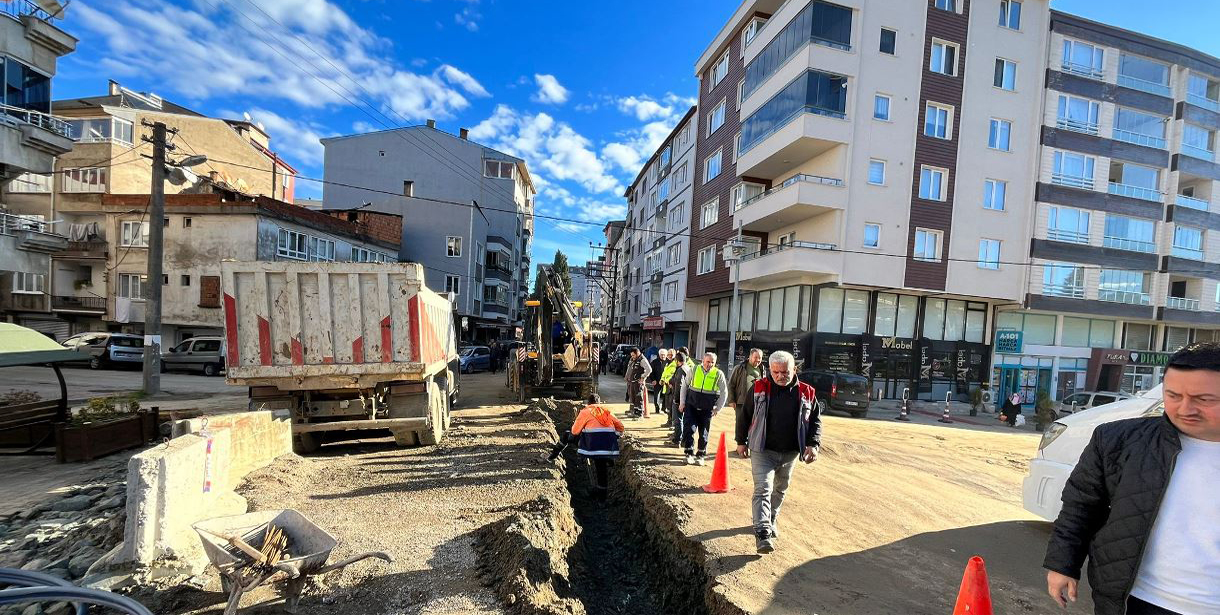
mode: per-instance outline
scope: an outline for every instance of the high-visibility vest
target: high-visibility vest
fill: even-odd
[[[662,389],[663,393],[667,393],[670,385],[670,380],[676,371],[676,363],[672,362],[668,362],[661,375]]]
[[[712,367],[711,370],[705,373],[701,365],[695,369],[690,388],[705,393],[718,393],[717,386],[719,372],[716,367]]]

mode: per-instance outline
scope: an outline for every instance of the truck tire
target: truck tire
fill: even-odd
[[[401,446],[414,446],[419,444],[419,440],[415,431],[407,430],[394,430],[392,433],[394,437],[396,445]]]
[[[296,454],[307,454],[315,452],[319,449],[321,444],[319,434],[312,432],[293,433],[293,449]]]
[[[220,370],[218,364],[214,363],[208,363],[204,365],[203,371],[203,375],[207,377],[214,377],[218,375]]]
[[[420,444],[429,446],[438,444],[443,437],[445,430],[445,398],[442,394],[439,387],[435,381],[430,381],[428,385],[428,404],[430,415],[430,428],[415,432]]]

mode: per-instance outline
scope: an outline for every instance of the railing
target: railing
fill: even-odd
[[[107,299],[104,297],[91,297],[61,296],[57,295],[52,297],[52,309],[67,309],[105,311],[107,307]]]
[[[1101,301],[1140,305],[1150,305],[1150,296],[1148,293],[1132,291],[1124,291],[1104,289],[1100,289],[1098,293],[1098,299]]]
[[[1156,253],[1156,246],[1155,242],[1145,241],[1113,236],[1103,236],[1103,247],[1146,253]]]
[[[1166,148],[1166,140],[1163,138],[1116,128],[1113,131],[1113,138],[1120,141],[1162,149]]]
[[[1191,93],[1187,93],[1187,101],[1192,104],[1213,111],[1220,112],[1220,102],[1206,97],[1202,95]]]
[[[1150,81],[1136,77],[1125,75],[1120,73],[1118,76],[1118,85],[1162,96],[1171,97],[1172,93],[1168,85]]]
[[[24,231],[26,230],[50,234],[54,234],[53,223],[45,222],[37,219],[19,215],[0,213],[0,234],[12,235],[19,231]]]
[[[775,122],[773,126],[764,133],[760,135],[751,143],[739,151],[738,156],[743,155],[789,124],[804,113],[819,115],[841,119],[846,119],[846,112],[812,105],[804,105],[791,113],[787,116]],[[742,123],[743,127],[753,116]]]
[[[1176,245],[1172,247],[1172,255],[1178,257],[1193,260],[1204,261],[1204,251],[1200,249]]]
[[[1052,173],[1051,183],[1054,184],[1077,188],[1093,190],[1094,186],[1094,179],[1090,177],[1085,177],[1070,175],[1059,173]]]
[[[1183,143],[1181,147],[1182,153],[1193,157],[1208,161],[1214,161],[1216,153],[1203,147],[1199,147],[1191,144]]]
[[[1057,128],[1065,129],[1092,135],[1099,135],[1099,125],[1095,122],[1090,122],[1059,117],[1056,124]]]
[[[1069,62],[1063,62],[1061,68],[1063,72],[1086,77],[1098,80],[1104,79],[1104,72],[1091,66]]]
[[[1200,311],[1200,301],[1196,299],[1169,296],[1166,300],[1166,308],[1193,311]]]
[[[798,248],[831,251],[838,251],[837,244],[819,242],[795,241],[784,244],[773,245],[753,253],[749,253],[742,256],[740,260],[743,262],[776,253],[793,248]]]
[[[1085,290],[1083,286],[1061,285],[1048,285],[1044,284],[1042,288],[1042,294],[1048,296],[1062,297],[1080,299],[1085,298]]]
[[[1176,205],[1204,211],[1209,211],[1209,201],[1180,194],[1177,195],[1175,195],[1175,203]]]
[[[1047,239],[1056,241],[1080,244],[1088,244],[1088,233],[1084,232],[1052,228],[1048,228],[1047,235]]]
[[[1165,196],[1159,191],[1154,189],[1138,186],[1129,185],[1111,181],[1109,184],[1109,193],[1111,194],[1158,202],[1163,202]]]
[[[735,212],[766,197],[767,196],[794,184],[801,182],[821,184],[842,187],[844,184],[842,179],[824,177],[815,175],[803,174],[798,174],[789,178],[767,190],[738,204],[735,209]]]
[[[4,104],[0,104],[0,121],[15,121],[36,126],[64,137],[71,138],[71,127],[67,121],[49,114]],[[1,2],[0,7],[5,6]]]
[[[0,0],[0,15],[5,15],[18,20],[23,15],[29,15],[37,19],[48,22],[53,19],[62,19],[59,15],[53,16],[48,12],[29,0]]]

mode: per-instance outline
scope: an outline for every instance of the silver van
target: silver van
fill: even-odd
[[[185,340],[172,348],[162,353],[162,371],[179,369],[195,371],[201,371],[206,376],[218,376],[225,365],[225,356],[223,338],[214,336],[202,336]]]

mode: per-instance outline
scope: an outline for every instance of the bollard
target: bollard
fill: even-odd
[[[1076,402],[1073,402],[1072,405],[1072,412],[1071,412],[1073,415],[1076,414],[1077,410],[1077,406]]]
[[[943,412],[942,417],[937,421],[943,423],[953,423],[953,421],[949,418],[950,414],[949,404],[950,402],[951,392],[946,392],[946,397],[944,403]]]
[[[904,388],[902,396],[902,401],[900,407],[900,414],[894,419],[902,421],[909,421],[909,388]]]

